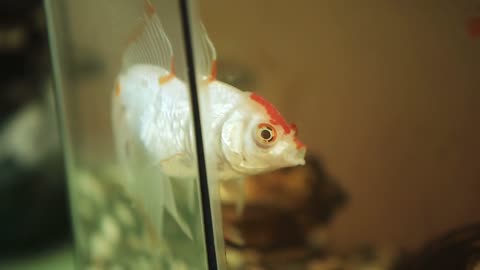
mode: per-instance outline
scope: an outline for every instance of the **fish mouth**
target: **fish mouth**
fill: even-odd
[[[298,149],[296,148],[291,150],[287,156],[286,161],[286,162],[292,166],[305,165],[305,161],[306,151],[307,151],[306,147],[302,147]]]

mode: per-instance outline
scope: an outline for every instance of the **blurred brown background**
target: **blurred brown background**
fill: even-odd
[[[469,18],[480,16],[480,0],[402,1],[322,1],[250,0],[238,1],[200,0],[203,19],[218,52],[220,60],[230,63],[233,72],[245,69],[255,76],[252,90],[260,92],[280,109],[288,119],[297,123],[301,136],[311,151],[322,158],[329,172],[338,179],[350,195],[349,205],[334,218],[332,243],[341,249],[364,242],[410,247],[416,247],[428,239],[460,225],[480,220],[480,166],[479,161],[480,139],[480,38],[471,37],[467,28]],[[79,61],[85,61],[90,49],[108,60],[104,75],[78,82],[78,100],[88,100],[92,107],[102,108],[109,100],[122,46],[118,44],[132,24],[124,15],[133,16],[130,9],[104,1],[98,10],[87,9],[92,0],[73,4],[70,19]],[[78,141],[84,141],[85,148],[94,147],[96,151],[86,150],[85,156],[95,160],[103,148],[110,154],[110,115],[81,107],[84,126],[97,123],[99,128],[92,133],[78,123]],[[162,15],[175,17],[170,7],[158,10]],[[93,144],[103,137],[108,141],[100,146]],[[89,14],[89,20],[84,20],[85,11]]]
[[[286,117],[298,124],[302,138],[312,151],[324,160],[328,170],[338,178],[350,194],[350,204],[332,222],[333,244],[342,249],[362,242],[371,241],[383,245],[401,245],[407,247],[416,247],[424,241],[455,226],[480,220],[480,166],[478,156],[480,149],[480,75],[480,39],[468,35],[467,20],[480,14],[480,1],[315,1],[311,0],[293,1],[251,0],[237,1],[203,0],[201,6],[205,23],[221,59],[252,70],[255,76],[257,90],[279,107]]]

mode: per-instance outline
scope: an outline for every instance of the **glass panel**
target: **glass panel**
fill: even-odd
[[[69,188],[73,211],[76,250],[79,269],[207,269],[205,231],[201,208],[194,125],[192,117],[185,53],[189,48],[185,46],[178,0],[151,1],[61,1],[51,0],[46,3],[57,93],[69,176]],[[194,21],[191,34],[197,39],[198,23]],[[216,239],[223,239],[219,230],[219,224],[215,224]],[[215,220],[219,221],[217,207],[213,205]],[[218,192],[213,181],[211,193]],[[222,245],[216,245],[223,256]],[[191,8],[191,16],[195,15],[195,8]],[[196,76],[201,78],[201,68]]]

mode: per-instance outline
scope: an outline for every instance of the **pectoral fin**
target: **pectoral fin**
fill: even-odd
[[[234,178],[236,179],[226,180],[222,183],[222,187],[225,193],[224,194],[228,197],[228,201],[232,201],[235,206],[237,216],[241,216],[242,215],[245,207],[246,190],[245,189],[245,178]]]

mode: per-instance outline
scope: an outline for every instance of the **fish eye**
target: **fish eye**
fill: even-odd
[[[266,123],[263,123],[258,125],[256,136],[256,140],[261,144],[266,146],[270,145],[275,142],[277,135],[275,128],[271,125]]]

